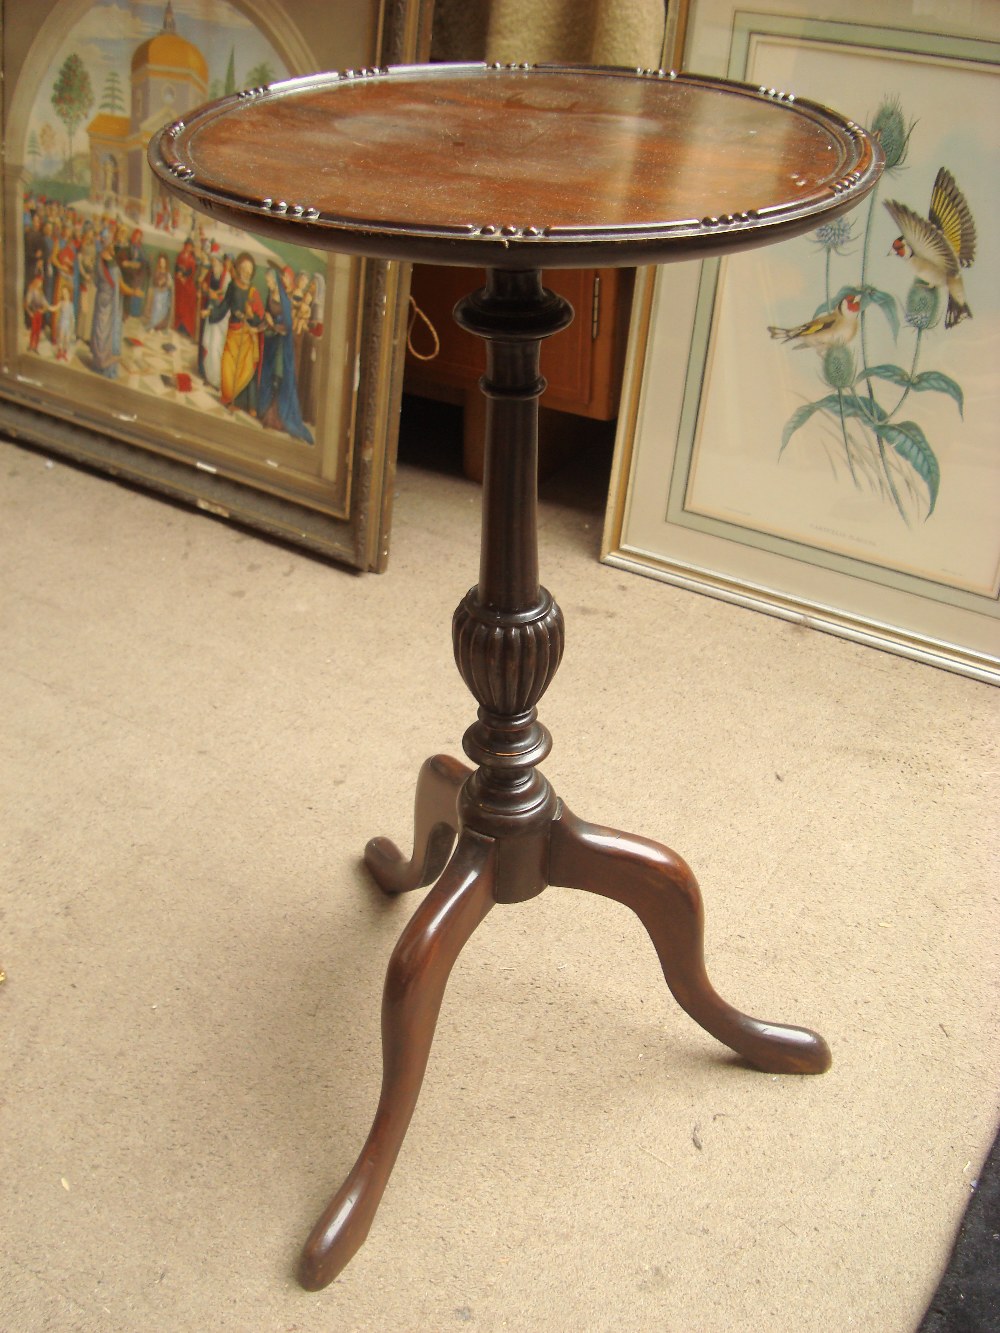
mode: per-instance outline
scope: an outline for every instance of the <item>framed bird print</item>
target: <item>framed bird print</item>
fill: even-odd
[[[844,0],[831,22],[828,7],[805,0],[761,0],[744,10],[728,0],[695,0],[687,11],[686,68],[798,94],[831,105],[879,135],[887,167],[874,193],[855,211],[800,239],[728,259],[676,265],[640,275],[602,556],[612,563],[988,680],[1000,681],[1000,259],[990,220],[1000,206],[1000,144],[994,129],[1000,101],[1000,12],[986,1],[961,8],[931,0],[920,7],[894,0],[878,6]]]
[[[207,220],[161,192],[144,158],[148,139],[166,123],[214,97],[302,73],[427,58],[431,0],[335,0],[318,8],[307,0],[261,5],[250,0],[1,0],[3,43],[3,318],[0,324],[0,430],[364,569],[384,568],[409,275],[403,266],[360,261],[275,242]]]

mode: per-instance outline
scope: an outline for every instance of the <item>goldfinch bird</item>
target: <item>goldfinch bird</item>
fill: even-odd
[[[816,315],[813,319],[793,328],[767,326],[771,337],[786,342],[794,341],[798,347],[810,347],[818,351],[823,351],[832,346],[845,345],[853,339],[857,332],[860,307],[860,299],[858,295],[849,294],[843,298],[834,310]]]
[[[917,278],[928,286],[944,289],[949,297],[944,326],[951,329],[963,319],[972,316],[966,300],[961,270],[974,263],[976,248],[976,228],[966,200],[949,171],[943,167],[938,170],[933,186],[928,218],[924,218],[899,201],[885,201],[885,206],[901,233],[892,243],[892,253],[909,261]]]

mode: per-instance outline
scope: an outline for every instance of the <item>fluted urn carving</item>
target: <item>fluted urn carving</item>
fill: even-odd
[[[519,716],[533,709],[550,683],[561,660],[565,638],[563,616],[557,604],[545,589],[540,589],[541,603],[535,611],[514,616],[493,611],[477,602],[477,592],[474,588],[459,605],[453,618],[453,639],[456,663],[467,687],[483,708],[493,715],[508,717]]]

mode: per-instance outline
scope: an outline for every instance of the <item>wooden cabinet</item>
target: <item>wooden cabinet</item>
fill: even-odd
[[[606,421],[617,415],[630,311],[633,273],[627,269],[546,271],[544,284],[570,301],[576,314],[571,327],[544,343],[541,366],[548,385],[541,399],[540,466],[543,474],[560,465],[572,451],[572,430],[567,430],[561,413]],[[482,479],[485,401],[477,384],[486,367],[484,341],[459,328],[451,316],[455,303],[486,280],[482,270],[414,265],[411,292],[420,314],[413,315],[405,365],[405,391],[416,395],[461,403],[464,408],[463,456],[466,476]]]

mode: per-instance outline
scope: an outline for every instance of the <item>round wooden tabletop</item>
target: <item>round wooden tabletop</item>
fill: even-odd
[[[663,71],[510,65],[427,65],[309,76],[243,92],[202,107],[162,131],[150,142],[149,164],[167,187],[204,212],[248,230],[347,253],[461,265],[546,268],[656,263],[760,245],[812,230],[822,220],[854,207],[874,185],[882,169],[882,152],[862,128],[832,111],[782,91]]]

